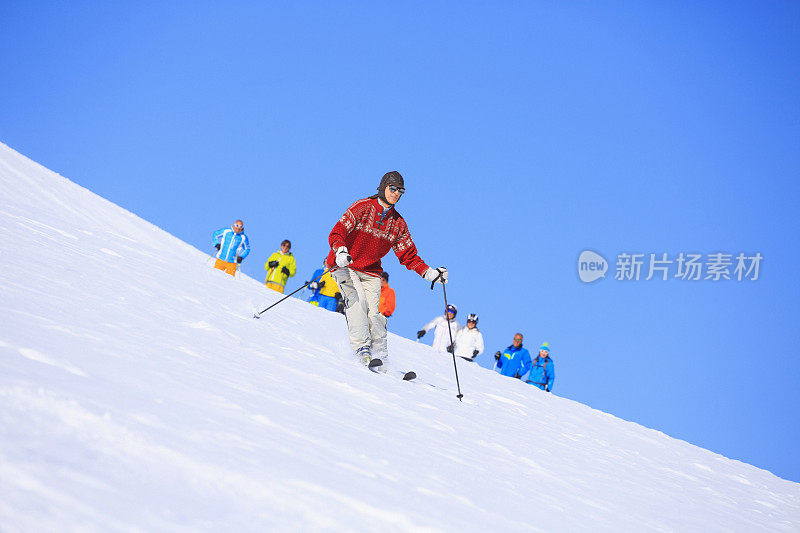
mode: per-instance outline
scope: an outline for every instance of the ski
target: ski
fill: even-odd
[[[369,370],[376,373],[380,373],[377,369],[384,365],[383,364],[382,360],[378,358],[370,360],[367,366]],[[410,381],[416,379],[417,376],[416,373],[412,371],[408,371],[403,374],[402,381]]]

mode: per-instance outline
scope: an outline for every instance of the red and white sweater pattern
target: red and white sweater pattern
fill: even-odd
[[[401,264],[423,276],[429,266],[419,257],[407,225],[402,216],[393,207],[381,222],[382,206],[377,198],[367,198],[358,201],[350,206],[335,225],[329,235],[329,242],[331,249],[326,262],[329,267],[335,267],[335,250],[341,246],[346,246],[354,262],[349,267],[379,277],[382,271],[381,260],[392,248]]]

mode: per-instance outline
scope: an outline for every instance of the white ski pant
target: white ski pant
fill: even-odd
[[[340,268],[331,273],[338,285],[344,301],[350,343],[353,352],[364,346],[371,347],[372,357],[387,358],[387,320],[379,311],[380,277],[373,276],[348,268]]]

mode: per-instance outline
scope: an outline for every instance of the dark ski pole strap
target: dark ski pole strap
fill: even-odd
[[[442,272],[437,268],[436,270],[438,275],[437,276],[431,283],[431,290],[434,290],[434,286],[436,282],[440,280],[442,277]],[[443,285],[445,284],[443,283],[442,283]]]
[[[266,308],[265,309],[254,314],[254,318],[259,319],[260,315],[284,301],[301,290],[307,287],[311,283],[318,280],[323,276],[331,270],[328,267],[321,275],[314,279],[306,282],[304,285],[299,288]]]

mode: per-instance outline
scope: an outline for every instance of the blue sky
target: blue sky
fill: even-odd
[[[130,4],[6,2],[0,5],[1,141],[209,253],[211,232],[242,217],[254,248],[243,271],[263,279],[263,262],[285,237],[291,239],[300,270],[288,289],[298,288],[324,257],[329,230],[350,202],[373,193],[382,173],[397,169],[406,177],[407,193],[397,206],[408,222],[422,257],[431,265],[446,265],[452,274],[447,296],[461,313],[478,312],[487,347],[483,365],[520,330],[529,348],[548,340],[558,372],[554,392],[800,482],[798,401],[800,292],[796,212],[800,163],[800,6],[786,2],[498,2],[325,3],[321,2]],[[588,285],[578,280],[577,257],[585,248],[597,251],[614,265],[618,253],[760,253],[763,257],[758,281],[616,281],[612,275]],[[442,295],[390,257],[384,262],[399,299],[389,330],[409,337],[443,309]]]

